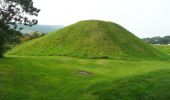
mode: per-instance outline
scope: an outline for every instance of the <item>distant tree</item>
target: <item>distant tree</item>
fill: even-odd
[[[2,56],[6,49],[6,45],[10,43],[18,42],[19,38],[17,37],[21,35],[21,34],[18,30],[18,29],[20,30],[23,28],[18,26],[19,24],[23,24],[27,26],[31,26],[37,24],[38,22],[37,20],[33,19],[29,19],[28,16],[38,16],[38,14],[40,10],[34,7],[33,5],[33,1],[31,0],[0,0],[0,56]]]
[[[166,36],[164,37],[158,37],[146,38],[142,39],[149,43],[154,44],[170,44],[170,36]]]
[[[165,44],[170,44],[170,36],[165,36],[164,38]]]
[[[45,35],[45,33],[36,32],[32,32],[32,33],[23,34],[20,39],[21,41],[21,43],[31,40],[37,38],[41,37]]]

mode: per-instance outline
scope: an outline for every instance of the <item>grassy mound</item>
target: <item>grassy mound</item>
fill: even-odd
[[[19,55],[50,56],[50,55],[65,56],[81,57],[86,58],[106,58],[121,59],[138,58],[142,59],[151,58],[160,58],[164,56],[163,54],[158,51],[142,41],[120,25],[110,22],[95,20],[89,20],[85,21],[81,21],[55,32],[49,34],[44,37],[30,41],[19,46],[18,46],[11,51],[10,51],[6,54]]]

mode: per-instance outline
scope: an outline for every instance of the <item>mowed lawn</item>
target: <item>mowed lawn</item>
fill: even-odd
[[[7,56],[4,58],[0,59],[0,100],[168,100],[170,97],[170,60],[160,61],[131,61],[115,60],[111,60],[97,59],[99,60],[91,59],[83,59],[64,57],[48,57],[50,56],[42,57],[27,57],[11,56]]]

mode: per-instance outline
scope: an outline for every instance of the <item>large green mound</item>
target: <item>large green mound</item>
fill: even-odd
[[[41,38],[30,41],[16,47],[12,50],[7,53],[8,54],[17,55],[21,55],[42,56],[47,56],[51,55],[64,56],[82,57],[85,58],[106,58],[121,59],[138,58],[142,59],[151,58],[159,58],[165,55],[145,43],[140,39],[135,36],[130,32],[121,26],[117,24],[110,22],[95,20],[87,20],[85,21],[81,21],[79,22],[64,28],[58,31],[49,34]]]

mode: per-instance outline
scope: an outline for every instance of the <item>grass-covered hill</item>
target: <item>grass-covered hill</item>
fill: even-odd
[[[42,56],[48,56],[50,55],[65,56],[81,57],[85,58],[103,58],[124,59],[131,59],[129,58],[135,59],[139,58],[141,59],[160,58],[164,56],[166,56],[160,52],[144,42],[140,39],[135,36],[130,32],[121,26],[115,23],[103,21],[95,20],[87,20],[85,21],[81,21],[79,22],[64,28],[58,31],[53,32],[41,38],[40,38],[27,42],[16,47],[12,50],[7,53],[8,54],[17,55],[21,55]]]

